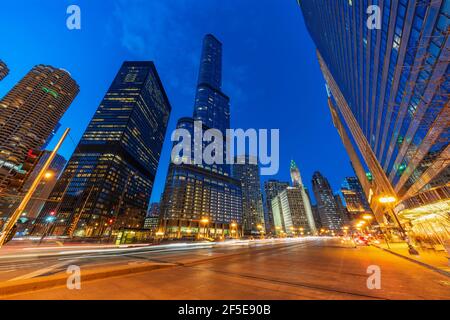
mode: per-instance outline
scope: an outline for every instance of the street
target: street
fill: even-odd
[[[54,288],[8,296],[8,299],[210,299],[379,299],[450,299],[450,279],[422,266],[373,247],[354,247],[336,238],[312,238],[299,239],[244,241],[214,244],[166,245],[158,247],[111,249],[73,250],[60,249],[52,253],[47,250],[38,254],[29,254],[21,260],[16,256],[11,259],[6,256],[0,258],[0,281],[12,282],[22,279],[34,279],[65,272],[68,265],[79,265],[82,271],[100,269],[113,265],[130,265],[149,262],[167,266],[162,269],[91,281],[81,281],[81,290],[70,290],[65,287]],[[367,285],[368,266],[379,266],[381,271],[381,289],[370,290]]]

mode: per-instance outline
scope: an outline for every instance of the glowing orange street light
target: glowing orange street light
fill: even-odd
[[[51,171],[47,171],[44,175],[44,178],[47,179],[51,179],[54,175],[55,174]]]
[[[397,198],[393,196],[381,196],[378,200],[380,203],[385,204],[391,204],[397,202]]]

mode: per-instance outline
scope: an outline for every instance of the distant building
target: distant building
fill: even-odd
[[[156,232],[159,227],[160,223],[160,207],[159,203],[151,203],[148,210],[147,215],[147,216],[144,221],[144,229],[149,230],[151,230],[153,233]]]
[[[122,228],[142,228],[144,223],[167,127],[171,108],[154,64],[148,61],[138,62],[131,61],[123,63],[104,98],[97,110],[62,175],[40,215],[41,222],[45,221],[45,217],[51,212],[56,211],[57,217],[52,234],[57,235],[71,235],[79,237],[97,237],[108,236]],[[35,228],[37,234],[43,231]]]
[[[151,203],[148,209],[147,213],[147,217],[160,217],[160,204],[158,203]]]
[[[316,199],[322,228],[325,228],[329,230],[341,230],[345,223],[345,221],[342,215],[342,212],[337,203],[330,185],[327,179],[319,172],[315,172],[313,176],[312,182],[314,194]]]
[[[294,160],[292,160],[290,166],[290,170],[292,183],[294,187],[300,189],[301,192],[302,202],[305,212],[307,220],[309,225],[309,229],[311,234],[315,234],[317,231],[313,214],[311,207],[310,197],[309,196],[308,191],[304,185],[302,180],[300,171]]]
[[[266,232],[275,233],[275,229],[274,218],[272,208],[272,200],[282,191],[289,187],[289,182],[283,182],[276,180],[269,180],[264,182],[264,187],[266,206],[266,212],[264,219],[266,227]]]
[[[274,222],[277,235],[282,231],[289,235],[303,235],[314,234],[316,231],[314,221],[312,225],[308,218],[307,212],[303,198],[303,191],[299,188],[293,187],[289,187],[278,194],[272,201],[272,209],[274,217]]]
[[[359,215],[366,213],[371,213],[372,211],[366,198],[365,194],[361,185],[357,177],[347,177],[342,184],[341,189],[342,194],[343,194],[347,209],[352,219],[358,218]]]
[[[338,208],[344,224],[347,224],[351,221],[349,213],[347,209],[343,203],[341,196],[339,194],[335,194],[334,196],[337,207]]]
[[[63,156],[57,154],[51,163],[47,171],[47,173],[34,193],[32,198],[22,214],[31,220],[36,219],[45,203],[57,181],[62,173],[67,161]],[[44,151],[42,156],[24,186],[24,193],[28,190],[35,179],[48,159],[52,151]]]
[[[232,166],[233,172],[233,178],[241,182],[242,194],[243,220],[243,225],[244,233],[248,235],[255,235],[260,234],[261,231],[265,232],[265,227],[260,178],[258,162],[257,157],[246,156],[236,157],[235,165]]]
[[[4,79],[9,73],[9,70],[6,64],[6,63],[1,60],[0,61],[0,81]]]
[[[175,156],[175,161],[170,163],[163,195],[161,202],[162,229],[166,237],[177,238],[192,236],[215,238],[240,234],[242,229],[242,196],[241,183],[230,176],[230,165],[220,164],[195,163],[193,155],[197,145],[191,144],[191,162],[187,161],[186,154]],[[230,110],[229,99],[222,91],[222,43],[212,35],[208,33],[204,38],[194,108],[193,117],[182,117],[177,124],[177,129],[187,130],[193,138],[195,134],[195,123],[201,122],[200,131],[204,132],[209,129],[217,129],[225,136],[226,130],[230,128]],[[227,152],[226,144],[224,140],[224,156]]]
[[[311,206],[314,219],[316,227],[319,231],[320,228],[322,228],[322,224],[320,218],[319,210],[317,205],[313,205]]]

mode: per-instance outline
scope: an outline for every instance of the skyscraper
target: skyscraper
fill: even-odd
[[[350,217],[349,212],[344,204],[340,195],[339,194],[335,194],[334,196],[335,202],[336,204],[343,221],[343,223],[347,225],[350,221],[351,220]]]
[[[44,65],[38,65],[31,70],[4,98],[0,100],[0,192],[6,192],[13,176],[22,170],[22,165],[30,150],[41,149],[62,116],[79,92],[79,87],[67,71]]]
[[[242,192],[243,222],[244,233],[248,235],[257,235],[262,231],[266,232],[265,227],[263,207],[260,178],[258,162],[256,157],[252,156],[241,156],[236,158],[235,164],[233,166],[233,177],[241,182]]]
[[[345,222],[344,218],[342,217],[342,213],[335,199],[334,194],[328,181],[320,172],[315,172],[312,179],[312,184],[315,197],[317,202],[318,210],[322,227],[331,230],[338,231],[344,226]]]
[[[203,236],[215,238],[219,237],[237,235],[242,229],[242,193],[240,181],[230,177],[230,167],[225,164],[219,164],[195,163],[192,156],[190,163],[186,158],[186,154],[181,156],[182,164],[170,163],[161,205],[162,224],[161,228],[168,237]],[[185,117],[178,120],[177,128],[186,130],[190,133],[191,137],[195,137],[195,124],[200,123],[200,131],[204,132],[209,129],[218,129],[223,135],[230,126],[230,113],[229,98],[221,91],[222,75],[222,44],[212,35],[206,35],[203,41],[203,45],[193,117]],[[192,155],[197,145],[191,144]],[[224,138],[224,158],[227,151]]]
[[[276,231],[279,235],[281,229],[282,231],[290,235],[309,235],[317,233],[313,218],[312,221],[308,216],[307,208],[308,204],[304,202],[304,199],[302,189],[297,187],[289,187],[278,194],[272,201],[272,208],[274,216],[274,222]]]
[[[147,215],[144,222],[144,229],[150,230],[153,233],[157,232],[160,222],[160,207],[159,203],[151,203],[148,210]]]
[[[401,225],[406,228],[411,225],[411,235],[419,235],[434,243],[438,239],[442,242],[450,238],[450,220],[447,203],[450,196],[448,175],[449,167],[449,97],[450,81],[448,73],[450,44],[448,38],[450,7],[447,0],[427,1],[384,1],[380,3],[381,16],[375,16],[375,26],[370,24],[372,17],[366,13],[370,1],[343,1],[312,0],[300,2],[307,27],[317,47],[318,59],[328,87],[329,105],[333,119],[351,159],[359,180],[381,227],[388,235],[398,217]],[[378,200],[389,197],[398,200],[390,205],[381,204]],[[436,230],[433,237],[424,230]]]
[[[353,219],[358,218],[362,214],[367,213],[371,213],[371,210],[365,195],[362,187],[357,177],[347,177],[342,184],[341,189],[342,194],[343,194],[347,209]]]
[[[306,219],[309,225],[309,231],[314,234],[316,233],[316,229],[315,222],[312,210],[309,196],[305,187],[303,183],[300,171],[294,160],[292,160],[290,166],[290,171],[292,182],[293,187],[299,189],[300,191]]]
[[[198,121],[202,121],[205,126],[220,130],[225,136],[226,130],[230,128],[230,99],[221,91],[222,81],[222,43],[209,33],[204,38],[197,89],[194,108],[194,120]]]
[[[272,208],[272,200],[282,191],[289,187],[289,182],[283,182],[276,180],[269,180],[264,182],[264,188],[266,204],[266,214],[264,218],[265,223],[266,227],[266,232],[270,232],[275,233],[275,229],[274,218]]]
[[[9,73],[9,70],[6,64],[6,63],[1,60],[0,61],[0,81],[4,79]]]
[[[45,217],[52,213],[58,216],[52,233],[56,235],[73,235],[83,237],[93,237],[106,236],[121,228],[142,228],[152,190],[171,109],[169,102],[153,62],[133,62],[124,62],[83,135],[63,174],[53,191],[48,202],[40,214],[40,222],[45,221]],[[36,228],[36,233],[43,231]]]
[[[195,100],[193,117],[194,121],[201,121],[206,128],[219,129],[225,138],[226,130],[230,128],[230,100],[228,96],[223,93],[221,89],[222,85],[222,44],[217,38],[210,34],[208,34],[204,37],[198,81]],[[218,172],[230,175],[230,166],[225,164],[219,165],[214,164],[212,169],[217,168]],[[224,140],[223,148],[224,158],[227,154],[226,145],[226,141]]]

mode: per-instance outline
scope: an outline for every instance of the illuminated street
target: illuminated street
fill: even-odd
[[[203,244],[204,248],[198,247],[199,243],[189,247],[183,245],[162,247],[156,253],[154,248],[129,248],[107,253],[103,250],[87,253],[79,251],[64,257],[56,256],[37,258],[29,257],[21,263],[17,259],[15,264],[2,259],[0,275],[2,280],[32,277],[40,278],[64,271],[68,264],[80,265],[82,271],[100,269],[113,265],[129,265],[151,262],[155,264],[164,265],[169,268],[92,281],[81,282],[81,290],[72,290],[62,287],[11,296],[15,299],[201,299],[450,299],[450,279],[426,268],[373,247],[353,247],[349,244],[342,244],[340,240],[327,238],[310,238],[308,239],[265,241],[255,241],[250,245],[245,242],[215,245]],[[381,290],[368,290],[366,283],[368,277],[367,268],[374,264],[381,268]],[[19,265],[29,267],[20,269]]]

